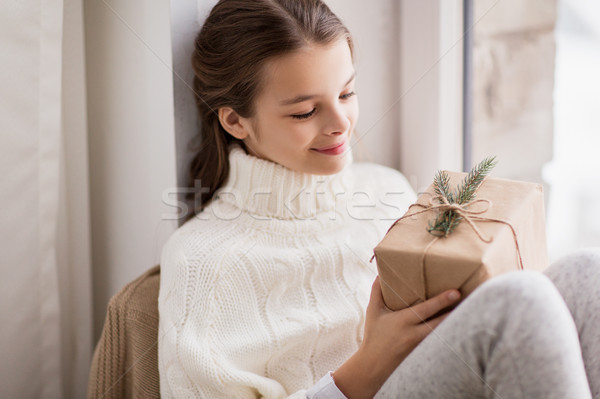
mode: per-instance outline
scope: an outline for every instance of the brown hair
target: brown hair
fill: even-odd
[[[187,220],[199,212],[210,202],[214,194],[225,182],[229,173],[229,143],[238,142],[245,149],[244,143],[227,133],[220,124],[217,112],[220,107],[230,107],[242,117],[252,117],[254,112],[253,105],[255,97],[260,89],[262,67],[268,59],[294,51],[310,43],[329,44],[341,38],[346,38],[352,54],[353,44],[349,31],[335,14],[320,0],[220,0],[211,11],[195,40],[195,48],[192,61],[195,74],[194,87],[200,122],[200,146],[190,165],[190,184],[192,188],[198,179],[203,190],[192,194],[194,202],[194,214],[188,215]]]

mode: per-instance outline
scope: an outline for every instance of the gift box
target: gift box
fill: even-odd
[[[543,188],[541,184],[486,177],[477,188],[476,199],[469,204],[457,205],[441,199],[432,184],[409,208],[405,215],[394,223],[374,250],[385,304],[392,310],[398,310],[414,305],[449,289],[459,289],[463,299],[484,281],[506,272],[524,269],[543,270],[547,265],[547,255]],[[451,233],[445,236],[434,231],[429,233],[428,228],[441,212],[453,206],[452,211],[462,219]],[[455,187],[461,183],[467,174],[456,172],[446,172],[449,179],[449,187]]]

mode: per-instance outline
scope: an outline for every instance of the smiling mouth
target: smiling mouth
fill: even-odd
[[[332,146],[324,148],[320,148],[320,149],[315,148],[315,150],[320,151],[324,151],[333,149],[338,147],[344,144],[345,142],[346,141],[342,141],[342,142]]]
[[[313,149],[313,150],[323,154],[330,155],[337,155],[342,153],[346,150],[347,144],[347,140],[344,140],[344,141],[338,144],[333,146],[320,149]]]

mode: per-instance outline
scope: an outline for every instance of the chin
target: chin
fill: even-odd
[[[335,174],[343,170],[346,163],[344,159],[340,159],[336,161],[338,162],[333,162],[329,165],[314,165],[314,169],[307,173],[321,175],[330,175]]]

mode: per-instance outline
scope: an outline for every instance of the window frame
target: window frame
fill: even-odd
[[[424,191],[430,184],[437,169],[463,171],[463,102],[464,98],[463,79],[464,4],[462,0],[401,0],[399,10],[400,35],[399,39],[400,69],[399,89],[401,94],[400,109],[400,169],[409,180],[414,189],[418,192]]]

